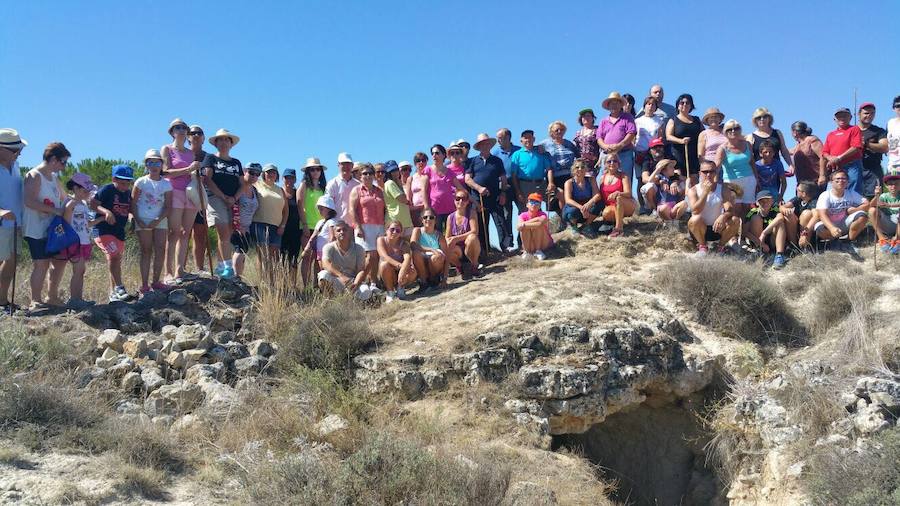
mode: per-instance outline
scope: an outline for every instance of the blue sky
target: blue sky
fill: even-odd
[[[244,161],[274,162],[280,167],[300,167],[307,156],[320,156],[334,176],[336,153],[349,150],[357,160],[411,159],[414,152],[461,137],[472,140],[478,132],[510,127],[516,134],[527,127],[544,134],[550,121],[563,119],[574,133],[577,110],[588,105],[596,109],[611,90],[633,93],[640,101],[653,82],[663,83],[670,104],[680,92],[692,92],[700,113],[711,104],[748,125],[753,108],[764,105],[774,113],[776,127],[788,132],[791,121],[804,118],[821,137],[832,128],[832,112],[838,106],[852,106],[853,88],[858,88],[859,101],[876,102],[876,123],[883,126],[891,115],[891,99],[900,93],[900,5],[899,1],[697,2],[580,2],[317,2],[235,1],[151,2],[30,0],[5,6],[0,41],[0,126],[17,128],[30,144],[19,159],[22,166],[36,164],[46,143],[61,139],[78,159],[96,157],[140,159],[146,149],[168,143],[167,126],[174,116],[202,125],[208,134],[223,126],[243,137],[232,154]]]

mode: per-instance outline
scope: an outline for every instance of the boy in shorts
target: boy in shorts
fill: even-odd
[[[900,173],[887,175],[884,179],[884,183],[888,191],[881,193],[869,211],[869,215],[875,227],[880,249],[883,253],[900,254],[900,223],[897,222],[900,215]]]
[[[94,196],[91,201],[91,208],[104,215],[105,219],[97,223],[94,229],[96,233],[95,243],[104,253],[106,257],[110,279],[110,287],[109,302],[132,300],[133,296],[127,292],[123,284],[121,267],[125,246],[125,228],[131,212],[131,185],[134,178],[132,166],[124,165],[117,165],[112,168],[112,182],[102,187]]]
[[[868,215],[869,201],[854,190],[848,188],[849,182],[848,174],[845,168],[839,166],[831,175],[831,187],[825,191],[819,196],[816,207],[819,220],[814,229],[818,237],[824,240],[831,240],[838,239],[846,235],[851,242],[865,229],[868,222]]]
[[[773,261],[773,268],[780,269],[784,267],[785,263],[784,253],[787,241],[785,224],[786,220],[775,203],[773,194],[768,190],[762,190],[756,194],[757,205],[749,211],[746,217],[749,223],[749,239],[761,249],[763,253],[768,253],[774,248],[776,252]]]

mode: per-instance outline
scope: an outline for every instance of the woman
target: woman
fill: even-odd
[[[406,299],[405,287],[417,279],[417,272],[413,262],[410,244],[404,238],[404,227],[398,220],[392,220],[388,224],[385,236],[377,238],[377,249],[379,256],[379,277],[384,285],[386,292],[386,303],[392,302],[396,299]]]
[[[603,221],[615,223],[614,228],[609,234],[610,238],[620,237],[624,235],[624,218],[632,216],[637,208],[631,193],[631,179],[620,170],[620,162],[617,156],[609,156],[605,161],[605,170],[601,177],[598,185],[600,193],[605,204],[602,214]]]
[[[43,153],[43,161],[27,172],[24,178],[24,206],[22,220],[22,231],[32,259],[32,271],[30,277],[31,309],[42,309],[49,305],[57,306],[63,304],[57,291],[66,267],[67,260],[54,258],[55,252],[46,252],[49,225],[55,216],[63,216],[65,211],[64,202],[66,194],[58,175],[64,170],[71,154],[61,142],[54,142],[47,145]],[[43,287],[49,271],[48,296],[46,304],[42,296]]]
[[[373,165],[375,176],[375,185],[381,189],[384,190],[386,175],[385,164],[381,163],[377,163]]]
[[[551,123],[548,128],[549,138],[542,141],[541,146],[554,163],[549,174],[547,190],[548,198],[554,198],[554,204],[548,203],[548,210],[560,212],[565,204],[565,198],[562,192],[556,188],[564,188],[565,184],[571,177],[571,167],[578,155],[578,149],[574,143],[563,138],[568,128],[563,122],[558,120]]]
[[[634,96],[628,93],[626,93],[621,96],[625,101],[623,105],[623,111],[635,117],[635,108],[636,100]]]
[[[166,258],[166,276],[169,283],[177,285],[181,284],[185,276],[185,269],[187,261],[189,241],[197,213],[197,207],[188,197],[186,189],[191,182],[191,173],[201,165],[195,159],[194,153],[186,144],[189,128],[183,120],[176,118],[170,124],[168,132],[173,139],[173,143],[162,146],[160,150],[163,161],[163,174],[172,186],[172,202],[167,219],[168,225],[168,240]]]
[[[454,210],[454,192],[460,190],[465,191],[463,185],[456,177],[444,164],[447,153],[446,149],[440,144],[435,144],[431,149],[433,164],[423,169],[421,183],[424,194],[423,201],[426,209],[433,209],[437,217],[437,226],[440,230],[444,229],[448,217]]]
[[[791,129],[792,137],[798,143],[791,152],[794,164],[794,172],[799,185],[800,182],[817,182],[819,175],[819,161],[822,155],[823,143],[817,136],[812,135],[812,130],[804,121],[797,121],[792,124]]]
[[[352,221],[356,224],[356,242],[362,246],[366,252],[365,272],[371,289],[375,288],[378,272],[377,238],[384,235],[384,228],[386,208],[383,191],[375,183],[374,167],[366,162],[361,170],[361,184],[353,188],[350,194],[350,208]]]
[[[412,223],[418,227],[423,225],[420,217],[426,206],[425,192],[423,189],[424,172],[428,159],[427,155],[421,152],[417,152],[414,156],[413,161],[415,168],[415,172],[410,171],[405,175],[402,170],[403,168],[401,165],[401,175],[409,178],[404,181],[404,188],[407,194],[408,201],[411,202],[410,210]]]
[[[774,119],[771,113],[765,107],[760,107],[755,110],[752,117],[752,120],[756,129],[752,134],[746,136],[746,140],[751,143],[754,160],[760,159],[759,148],[763,141],[769,140],[774,146],[776,153],[776,159],[781,156],[784,162],[788,167],[785,173],[787,177],[794,176],[794,166],[791,155],[783,136],[782,132],[772,127]]]
[[[410,239],[413,253],[413,259],[419,279],[420,287],[426,292],[435,287],[443,288],[447,286],[447,277],[450,264],[447,260],[448,245],[444,236],[436,227],[436,215],[432,209],[425,209],[421,215],[423,225],[414,230]]]
[[[580,111],[578,120],[581,127],[573,138],[576,150],[586,166],[588,173],[592,173],[598,163],[600,156],[600,148],[597,142],[596,132],[597,128],[596,123],[596,117],[592,109],[587,108]]]
[[[673,144],[672,153],[676,161],[676,166],[682,173],[690,176],[691,186],[697,183],[697,172],[699,168],[698,143],[700,134],[703,130],[703,126],[699,117],[689,114],[695,109],[693,99],[690,94],[681,94],[676,101],[677,112],[676,116],[669,120],[666,127],[666,140]]]
[[[735,207],[735,216],[744,216],[755,202],[757,187],[756,167],[752,153],[752,145],[741,136],[741,125],[736,120],[732,119],[725,122],[724,129],[727,141],[718,148],[714,164],[721,170],[723,183],[729,183],[736,196]]]
[[[173,188],[169,180],[162,178],[161,172],[165,162],[157,149],[150,149],[145,153],[144,164],[147,174],[137,179],[132,188],[133,216],[140,247],[140,270],[142,281],[140,294],[147,294],[152,290],[163,291],[169,289],[160,279],[166,252],[166,242],[168,234],[167,221],[172,203]],[[150,278],[151,256],[153,265],[152,283]]]
[[[701,132],[698,141],[698,157],[702,160],[715,162],[717,150],[727,140],[723,132],[722,124],[724,120],[724,115],[717,107],[710,107],[703,116],[702,121],[708,128]]]
[[[462,184],[464,184],[465,166],[467,160],[464,148],[460,145],[456,144],[452,144],[447,149],[447,153],[449,160],[447,168],[452,175]]]
[[[229,244],[233,247],[234,253],[232,258],[234,273],[237,277],[243,276],[246,255],[256,244],[256,239],[253,233],[252,220],[259,206],[259,199],[255,185],[258,181],[261,174],[261,165],[252,162],[244,173],[243,183],[235,196],[237,211],[234,217],[235,228],[230,236]]]
[[[296,199],[299,205],[303,206],[304,220],[302,224],[303,228],[303,244],[308,243],[319,220],[319,213],[317,209],[317,204],[320,198],[324,195],[327,182],[325,175],[326,167],[320,163],[320,159],[316,157],[309,157],[303,169],[303,179],[296,193]],[[305,287],[315,279],[310,277],[312,259],[308,256],[304,256],[301,265],[301,277]]]
[[[388,160],[384,165],[385,176],[384,191],[385,203],[387,210],[387,219],[391,221],[398,220],[404,228],[404,237],[408,239],[412,231],[412,221],[407,198],[404,190],[400,168],[394,160]]]
[[[260,249],[258,257],[260,273],[266,272],[270,282],[274,284],[275,278],[274,266],[280,261],[280,252],[282,240],[288,216],[288,206],[282,190],[277,184],[279,177],[279,169],[273,164],[266,164],[263,168],[263,178],[254,184],[258,195],[259,205],[252,222],[254,236]]]
[[[305,226],[301,229],[301,224],[304,218],[302,208],[298,206],[295,169],[288,168],[283,171],[282,193],[287,203],[288,213],[282,238],[280,253],[288,268],[291,286],[296,288],[297,268],[299,253],[302,248],[303,230]]]
[[[649,96],[644,99],[642,107],[643,115],[635,119],[635,123],[637,130],[637,135],[635,145],[635,161],[636,165],[641,166],[648,155],[650,142],[654,139],[661,138],[663,131],[663,118],[655,114],[658,108],[658,102],[655,97]]]
[[[448,247],[448,261],[462,273],[463,280],[467,280],[474,276],[481,276],[478,261],[481,250],[480,242],[478,238],[478,222],[474,206],[470,205],[468,192],[462,189],[458,189],[454,196],[455,211],[448,217],[445,229],[445,235]],[[464,255],[469,261],[468,267],[464,270],[462,261]]]
[[[232,214],[231,210],[236,201],[236,197],[242,188],[244,172],[240,160],[230,156],[231,150],[240,140],[238,136],[231,133],[226,129],[219,129],[214,136],[210,137],[209,142],[218,149],[216,154],[208,154],[200,165],[204,171],[205,183],[207,194],[207,221],[209,226],[215,228],[219,238],[227,238],[232,236]],[[235,273],[232,263],[232,253],[231,242],[224,240],[218,240],[218,246],[219,254],[224,263],[217,267],[214,273],[226,279],[232,277]]]
[[[571,225],[574,234],[584,235],[584,227],[592,224],[595,218],[603,212],[603,201],[596,180],[586,176],[587,165],[583,159],[576,159],[572,167],[573,178],[565,182],[564,191],[565,204],[562,215],[565,221]]]

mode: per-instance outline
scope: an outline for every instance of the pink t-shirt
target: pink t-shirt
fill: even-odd
[[[614,123],[610,117],[603,118],[596,132],[596,137],[607,144],[615,144],[620,142],[629,134],[636,133],[637,131],[633,116],[623,111]],[[626,146],[627,149],[632,146]]]
[[[538,211],[533,217],[528,210],[519,215],[518,220],[521,223],[537,217],[545,217],[548,215],[542,211]],[[544,226],[546,233],[551,245],[554,243],[551,235],[549,229],[549,219]]]
[[[461,184],[464,184],[465,176],[465,171],[464,167],[460,166],[456,166],[451,164],[447,167],[449,171],[453,173],[455,177],[459,180]]]
[[[442,177],[431,166],[427,166],[422,172],[429,177],[429,193],[431,208],[438,214],[451,214],[455,209],[454,197],[455,191],[455,187],[453,181],[455,174],[447,169]]]
[[[188,167],[194,160],[194,153],[189,149],[179,151],[174,145],[169,145],[168,153],[170,157],[169,164],[173,169],[180,169]],[[186,174],[179,176],[165,176],[171,184],[173,190],[184,191],[191,181],[191,175]]]
[[[422,189],[421,182],[421,174],[414,174],[411,176],[413,179],[411,184],[412,198],[412,205],[416,208],[424,206],[424,193]]]

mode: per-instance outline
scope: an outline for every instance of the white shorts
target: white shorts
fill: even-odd
[[[841,231],[841,235],[847,234],[852,223],[858,219],[867,215],[866,211],[857,211],[850,214],[843,220],[833,221],[834,225]],[[825,226],[824,222],[818,221],[813,228],[817,233],[821,228]]]
[[[335,292],[343,292],[346,288],[339,278],[322,268],[317,275],[317,279],[321,282],[323,281],[330,282]],[[368,300],[372,295],[369,285],[363,284],[357,288],[354,294],[356,297],[363,301]]]
[[[741,196],[736,195],[735,203],[742,204],[754,204],[756,201],[756,191],[757,181],[755,176],[746,176],[748,177],[739,178],[725,182],[740,187],[743,192]]]
[[[377,250],[377,238],[384,235],[384,225],[366,224],[361,225],[363,232],[363,237],[355,236],[355,242],[364,248],[366,252],[375,251]]]
[[[647,192],[651,189],[655,187],[655,183],[649,182],[644,184],[640,187],[640,192],[642,196],[646,197]]]
[[[0,262],[5,261],[11,258],[13,254],[14,242],[16,240],[15,227],[0,227]]]

